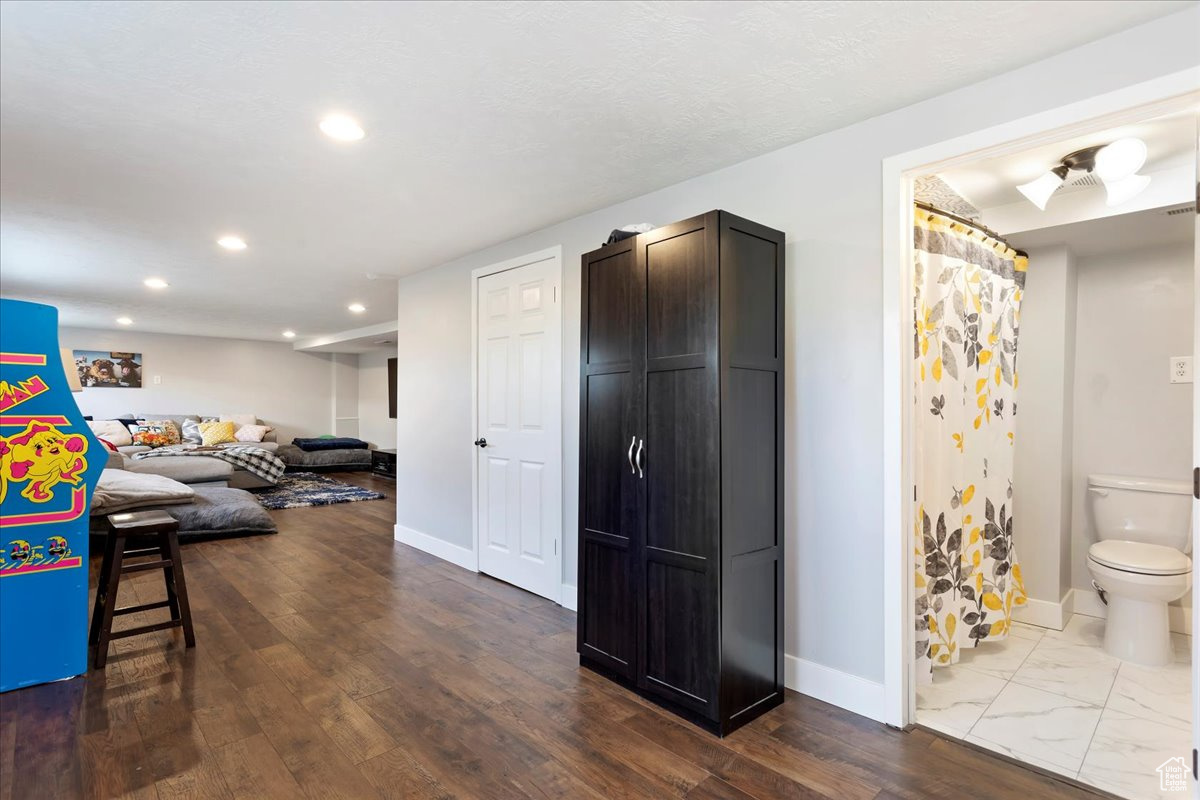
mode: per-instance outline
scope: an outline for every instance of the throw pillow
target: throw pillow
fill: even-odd
[[[237,441],[234,437],[234,423],[227,421],[222,422],[202,422],[199,426],[202,437],[202,444],[207,447]]]
[[[133,445],[132,437],[128,429],[120,420],[95,420],[87,423],[95,435],[99,438],[104,438],[117,447]]]
[[[225,422],[232,422],[236,429],[245,426],[258,425],[258,418],[253,414],[224,414],[220,416],[220,421]]]
[[[179,444],[181,439],[179,430],[173,421],[167,420],[141,420],[133,430],[132,440],[134,444],[153,448],[171,445]]]
[[[196,420],[186,419],[183,424],[181,433],[182,441],[191,444],[202,444],[202,436],[199,428],[200,422]]]
[[[235,432],[235,440],[243,442],[262,442],[266,434],[272,430],[271,426],[261,425],[243,425]]]

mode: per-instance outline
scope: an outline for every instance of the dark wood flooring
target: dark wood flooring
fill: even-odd
[[[901,732],[793,692],[784,705],[721,741],[577,666],[573,614],[519,589],[457,568],[392,541],[391,483],[362,473],[335,476],[387,492],[390,500],[277,512],[279,535],[191,544],[182,549],[199,646],[186,651],[179,630],[116,641],[105,672],[0,695],[0,800],[32,798],[596,798],[828,798],[832,800],[1002,798],[1095,798],[1093,794],[923,731]],[[122,604],[164,598],[160,576],[141,572],[122,582]],[[120,626],[145,623],[148,614],[125,617]]]

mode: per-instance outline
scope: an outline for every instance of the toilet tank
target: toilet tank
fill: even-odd
[[[1192,485],[1185,481],[1128,476],[1088,475],[1088,502],[1097,540],[1123,540],[1168,546],[1185,553],[1191,550]]]

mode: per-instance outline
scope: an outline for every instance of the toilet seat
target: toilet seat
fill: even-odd
[[[1121,571],[1147,575],[1180,575],[1190,572],[1192,566],[1190,558],[1174,548],[1146,543],[1117,540],[1106,540],[1092,544],[1088,552],[1089,559],[1101,565]]]

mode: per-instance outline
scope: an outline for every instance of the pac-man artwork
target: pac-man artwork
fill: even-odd
[[[0,299],[0,692],[78,675],[86,670],[88,501],[106,461],[105,449],[92,436],[70,392],[57,338],[57,311],[51,306]],[[30,627],[28,620],[34,617],[50,622]]]

